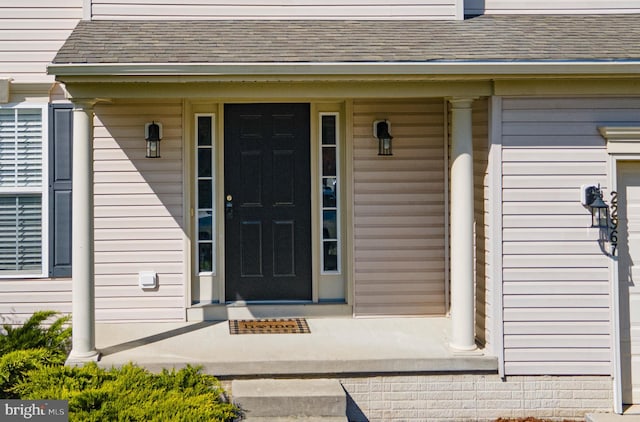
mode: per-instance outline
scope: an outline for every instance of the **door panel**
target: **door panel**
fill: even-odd
[[[274,168],[279,170],[273,173],[273,179],[272,183],[273,191],[273,203],[279,206],[295,205],[295,186],[294,181],[296,180],[295,171],[295,151],[289,150],[273,151],[273,158]]]
[[[620,313],[623,402],[629,404],[640,404],[640,340],[640,195],[640,163],[620,163],[618,170],[618,197],[619,263]]]
[[[311,259],[310,156],[310,117],[308,104],[231,104],[225,106],[225,206],[225,288],[227,301],[244,301],[311,300]]]
[[[274,259],[274,275],[279,276],[295,276],[295,222],[291,220],[287,221],[273,221]]]
[[[262,221],[253,221],[245,220],[241,222],[240,243],[241,269],[240,273],[241,277],[262,277],[262,258],[263,254],[262,247]]]

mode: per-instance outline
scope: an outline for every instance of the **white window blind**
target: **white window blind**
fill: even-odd
[[[43,188],[42,175],[43,148],[42,109],[14,108],[12,109],[0,109],[0,275],[6,275],[32,273],[36,275],[42,273],[43,258],[42,195]]]
[[[42,187],[42,109],[17,109],[0,109],[0,188],[21,187]]]
[[[25,272],[40,273],[42,266],[42,232],[41,197],[32,195],[6,196],[2,195],[0,199],[0,273],[11,274],[17,274]]]

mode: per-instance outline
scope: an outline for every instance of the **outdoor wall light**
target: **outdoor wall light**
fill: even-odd
[[[150,123],[146,123],[145,126],[146,153],[147,158],[160,158],[160,142],[162,138],[162,124],[153,121]]]
[[[609,228],[609,207],[603,200],[603,195],[600,186],[589,185],[587,186],[583,186],[583,196],[582,201],[584,205],[590,208],[592,216],[592,223],[591,227],[596,228]]]
[[[373,122],[373,131],[374,137],[378,138],[378,147],[379,145],[378,154],[380,156],[392,156],[392,141],[393,137],[390,133],[390,122],[386,120],[377,120]]]

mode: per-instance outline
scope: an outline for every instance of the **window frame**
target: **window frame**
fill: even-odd
[[[320,275],[342,275],[342,205],[341,200],[342,190],[341,165],[340,148],[341,150],[340,112],[334,111],[320,111],[318,114],[318,123],[319,139],[318,143],[319,153],[319,170],[320,194],[319,203],[320,237],[319,241],[320,247]],[[323,195],[324,180],[331,178],[335,179],[335,183],[338,189],[338,194],[336,195],[334,207],[325,207]],[[334,137],[335,135],[335,144],[323,144],[323,117],[330,116],[335,117]],[[325,211],[334,211],[336,218],[336,238],[324,239],[324,215]],[[335,242],[337,247],[336,270],[325,270],[325,255],[324,253],[325,243]],[[333,148],[335,151],[335,175],[324,175],[323,156],[323,148]]]
[[[12,188],[0,187],[0,196],[15,196],[27,194],[39,194],[41,199],[41,272],[25,272],[10,274],[4,274],[0,271],[0,280],[9,279],[48,278],[49,274],[49,184],[49,122],[48,103],[9,103],[0,105],[0,110],[11,109],[11,110],[28,109],[40,110],[41,116],[41,144],[42,148],[41,161],[41,185],[39,188],[29,187],[16,187]]]
[[[218,246],[217,237],[217,214],[218,210],[217,203],[217,189],[216,136],[216,113],[194,113],[194,172],[193,176],[194,186],[194,213],[195,219],[194,226],[194,233],[195,247],[194,254],[195,274],[198,276],[216,276],[218,268],[217,261],[217,250]],[[212,199],[211,217],[212,221],[211,230],[211,240],[203,242],[199,239],[199,192],[198,185],[200,180],[207,180],[211,179],[212,191]],[[198,143],[198,119],[201,117],[209,117],[211,120],[211,145],[202,147],[211,150],[211,178],[201,178],[198,173],[199,155],[199,151],[201,147]],[[212,256],[211,267],[211,271],[200,271],[200,249],[199,247],[201,243],[208,243],[212,245],[211,250]]]

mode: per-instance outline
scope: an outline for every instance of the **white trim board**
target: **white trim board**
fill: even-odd
[[[640,161],[640,126],[603,126],[598,128],[599,132],[607,142],[607,151],[609,155],[609,178],[608,182],[612,191],[618,191],[618,183],[617,170],[619,161]],[[612,320],[612,334],[613,340],[611,345],[613,358],[613,408],[615,413],[623,414],[622,383],[622,367],[620,323],[620,311],[619,307],[620,293],[618,278],[618,258],[613,256],[610,265]]]
[[[137,75],[154,76],[202,75],[373,75],[377,74],[394,75],[449,75],[453,74],[466,75],[527,75],[531,74],[548,75],[582,74],[640,74],[640,61],[626,60],[624,61],[547,61],[495,62],[416,62],[412,63],[382,62],[345,63],[341,62],[297,63],[218,63],[214,64],[174,63],[117,63],[95,64],[50,64],[47,68],[47,74],[53,74],[59,77],[70,76],[133,76]]]

